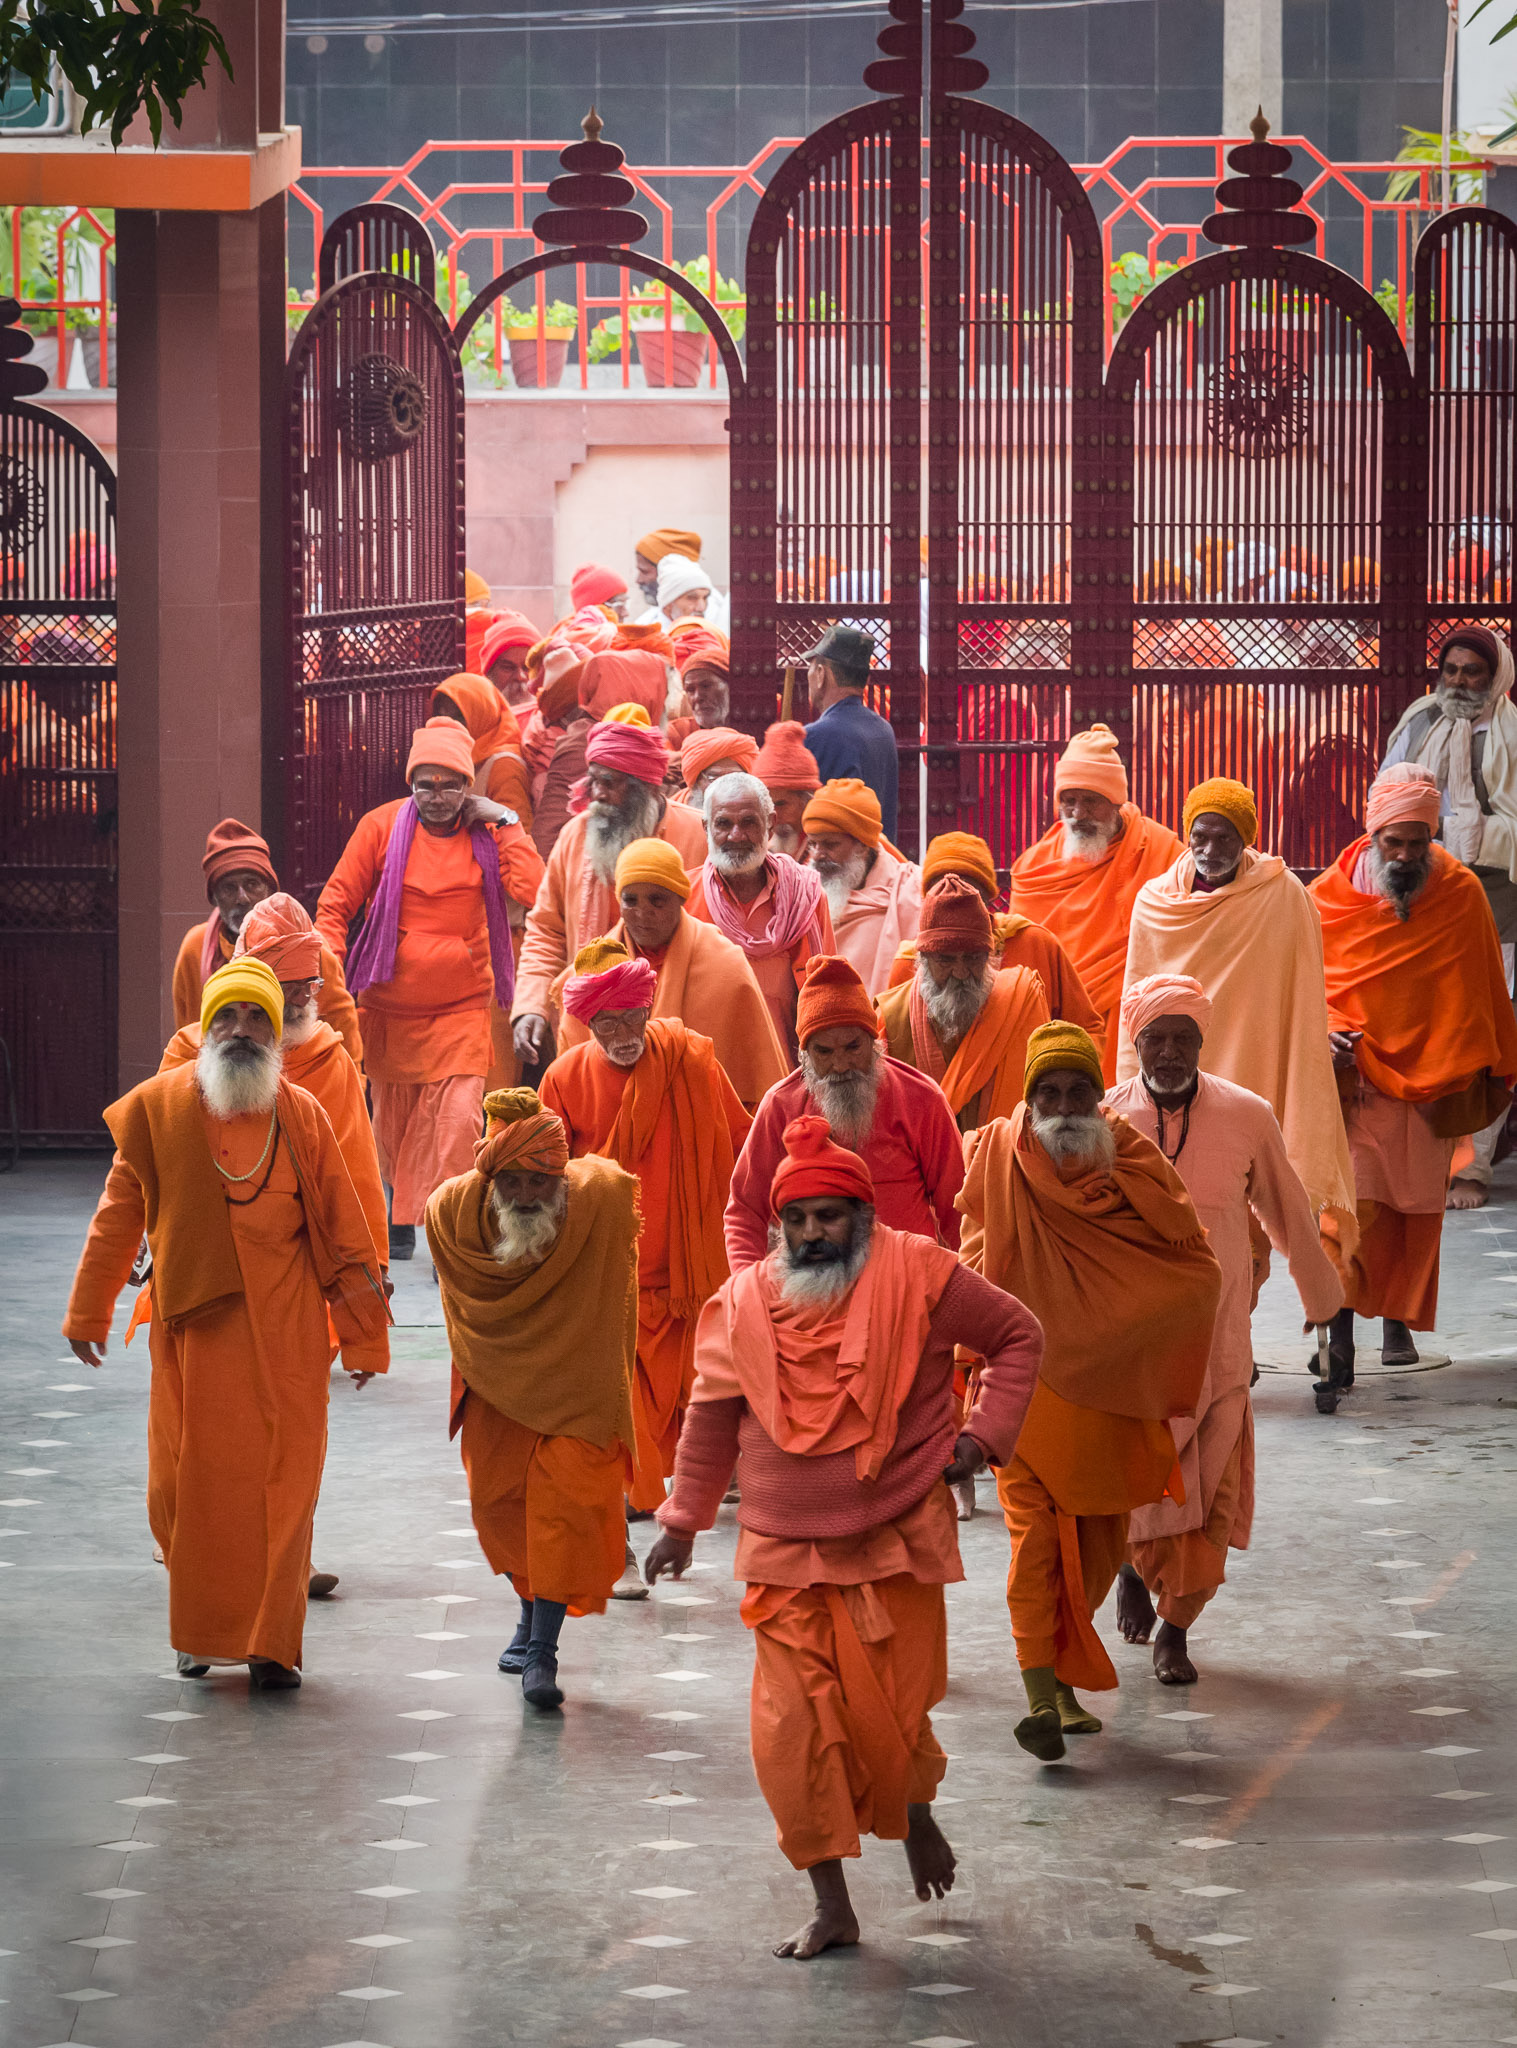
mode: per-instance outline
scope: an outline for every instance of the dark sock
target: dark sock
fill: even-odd
[[[556,1653],[560,1633],[567,1611],[566,1603],[552,1602],[539,1597],[531,1604],[530,1643],[533,1654],[541,1652]]]
[[[511,1651],[518,1652],[526,1649],[531,1637],[534,1607],[534,1602],[523,1599],[520,1603],[521,1612],[515,1633],[508,1647]]]

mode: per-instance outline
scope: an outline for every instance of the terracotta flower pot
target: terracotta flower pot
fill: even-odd
[[[698,332],[675,328],[668,333],[659,328],[633,330],[647,386],[651,388],[677,387],[692,388],[698,384],[706,360],[708,337],[704,331]]]
[[[543,330],[524,330],[508,331],[507,338],[513,378],[517,386],[523,388],[553,388],[560,383],[567,360],[569,347],[574,334],[572,329],[551,327]],[[542,337],[544,375],[539,378],[539,333]]]

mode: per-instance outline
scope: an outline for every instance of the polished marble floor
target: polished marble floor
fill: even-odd
[[[5,1647],[0,1669],[0,2043],[6,2048],[485,2048],[524,2042],[559,2048],[962,2048],[1440,2047],[1517,2041],[1517,1440],[1517,1174],[1486,1213],[1451,1220],[1445,1240],[1443,1370],[1364,1379],[1334,1419],[1316,1416],[1305,1377],[1268,1373],[1259,1386],[1259,1509],[1254,1546],[1192,1639],[1203,1682],[1167,1692],[1103,1616],[1123,1684],[1100,1704],[1107,1726],[1060,1767],[1037,1767],[1011,1741],[1021,1703],[1001,1593],[1006,1536],[989,1512],[964,1531],[968,1583],[950,1590],[951,1688],[938,1727],[952,1758],[939,1817],[959,1853],[960,1884],[941,1907],[914,1902],[898,1847],[868,1843],[853,1884],[865,1945],[806,1965],[774,1961],[768,1945],[803,1919],[808,1889],[780,1858],[746,1755],[749,1642],[739,1619],[730,1522],[703,1542],[686,1585],[567,1626],[562,1716],[531,1716],[494,1664],[515,1606],[480,1561],[446,1424],[446,1356],[426,1263],[402,1272],[396,1371],[358,1395],[338,1377],[316,1555],[343,1583],[309,1618],[303,1691],[250,1698],[243,1673],[180,1682],[164,1642],[165,1589],[143,1518],[146,1346],[84,1371],[54,1334],[101,1164],[58,1159],[0,1179],[0,1597]],[[1261,1359],[1300,1360],[1291,1298],[1272,1280],[1255,1330]]]

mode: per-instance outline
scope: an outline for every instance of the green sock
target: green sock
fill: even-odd
[[[1030,1713],[1058,1712],[1057,1685],[1054,1667],[1032,1667],[1023,1669],[1021,1674],[1025,1689]]]
[[[1055,1703],[1062,1729],[1066,1732],[1083,1733],[1096,1733],[1102,1731],[1102,1722],[1079,1702],[1072,1688],[1064,1683],[1055,1681]]]

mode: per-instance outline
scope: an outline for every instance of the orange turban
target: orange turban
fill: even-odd
[[[503,749],[519,750],[521,741],[520,726],[504,697],[484,676],[461,671],[435,686],[432,701],[434,716],[448,716],[438,706],[438,698],[444,698],[457,707],[472,741],[473,762],[476,767]]]
[[[693,532],[675,529],[658,529],[649,532],[635,542],[635,552],[651,563],[657,564],[668,554],[677,554],[697,563],[701,553],[701,537]]]
[[[955,875],[978,882],[987,896],[994,898],[999,887],[994,859],[987,842],[975,835],[956,831],[937,836],[930,841],[921,865],[921,879],[924,892],[946,876]]]
[[[229,873],[254,872],[265,877],[274,889],[279,885],[267,842],[250,828],[230,817],[221,821],[208,833],[203,861],[208,901],[216,883]]]
[[[1117,737],[1106,725],[1098,723],[1071,738],[1055,770],[1054,791],[1056,796],[1065,789],[1082,789],[1100,795],[1117,806],[1128,801],[1128,779],[1119,754]]]
[[[758,757],[758,747],[752,737],[725,726],[690,733],[685,740],[679,756],[681,772],[687,788],[693,789],[702,774],[724,760],[732,762],[737,771],[753,774]]]
[[[873,1204],[874,1186],[868,1166],[858,1154],[834,1144],[826,1117],[809,1114],[794,1118],[782,1132],[786,1155],[775,1171],[771,1192],[771,1210],[777,1217],[787,1202],[821,1196],[842,1196]]]
[[[1099,1094],[1104,1092],[1101,1055],[1093,1039],[1083,1028],[1067,1022],[1055,1021],[1037,1027],[1028,1039],[1023,1098],[1029,1100],[1041,1076],[1051,1071],[1082,1071],[1092,1080]]]
[[[883,835],[882,811],[878,797],[864,782],[856,778],[842,778],[825,782],[808,802],[802,818],[803,829],[809,836],[819,829],[829,829],[850,835],[871,848],[879,848]]]
[[[536,1092],[525,1087],[495,1091],[485,1098],[486,1135],[475,1144],[474,1169],[487,1182],[501,1172],[511,1170],[563,1175],[570,1159],[565,1127],[561,1119],[543,1106]]]
[[[879,1020],[860,975],[850,962],[842,956],[815,955],[807,961],[797,1003],[796,1024],[798,1042],[803,1049],[813,1035],[826,1029],[860,1028],[873,1036],[878,1034]]]
[[[601,719],[611,706],[629,702],[640,703],[655,723],[662,720],[668,696],[668,673],[663,659],[653,652],[639,649],[598,653],[586,660],[578,684],[579,702],[589,710],[592,718]]]
[[[617,625],[609,649],[587,648],[586,652],[615,651],[651,652],[667,661],[674,660],[674,644],[657,620],[648,622],[638,621],[622,622]]]
[[[1371,784],[1367,800],[1366,829],[1372,834],[1387,825],[1398,823],[1423,823],[1436,831],[1441,813],[1441,798],[1436,780],[1430,770],[1419,764],[1404,762],[1383,770]]]
[[[449,717],[433,717],[413,733],[413,741],[406,765],[405,776],[408,785],[417,770],[423,767],[439,768],[462,775],[467,783],[472,783],[475,770],[473,747],[467,729]]]
[[[477,606],[487,603],[491,594],[491,586],[474,571],[466,566],[464,577],[464,598],[467,606]]]
[[[665,889],[685,901],[690,894],[692,880],[675,850],[668,842],[655,838],[644,838],[632,842],[622,850],[616,861],[614,879],[617,892],[629,885],[641,883]]]
[[[1134,1043],[1141,1031],[1161,1017],[1175,1015],[1192,1018],[1204,1034],[1212,1017],[1213,1004],[1197,979],[1191,976],[1159,973],[1149,976],[1129,986],[1121,998],[1121,1021]]]
[[[936,883],[924,896],[917,937],[918,953],[988,953],[991,947],[991,917],[979,890],[952,872]]]
[[[682,675],[690,666],[724,675],[729,675],[730,644],[726,635],[698,616],[678,620],[669,630],[667,637],[671,645],[676,666]]]
[[[1237,830],[1246,846],[1255,845],[1258,833],[1258,818],[1254,794],[1244,785],[1230,778],[1217,777],[1198,784],[1186,797],[1183,809],[1182,835],[1187,841],[1196,817],[1209,814],[1222,816]]]
[[[814,791],[820,787],[821,777],[817,762],[804,743],[805,726],[798,721],[790,720],[770,724],[752,772],[771,790],[797,790]]]
[[[258,903],[247,913],[233,949],[233,957],[249,957],[265,962],[281,982],[294,982],[316,978],[320,973],[320,941],[305,907],[295,897],[280,891]]]
[[[516,647],[531,648],[541,637],[537,628],[520,611],[508,610],[495,614],[482,637],[479,654],[480,667],[486,673],[503,652]]]

